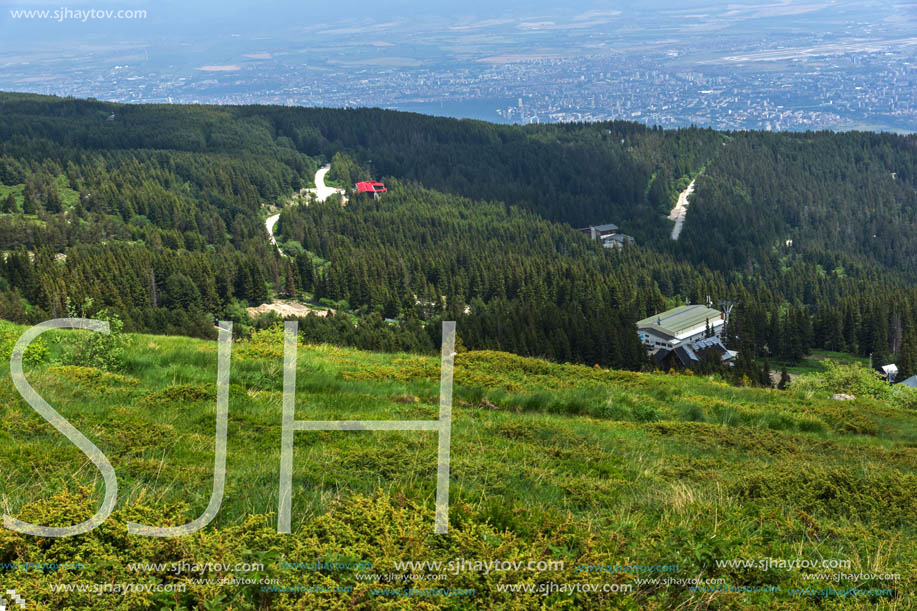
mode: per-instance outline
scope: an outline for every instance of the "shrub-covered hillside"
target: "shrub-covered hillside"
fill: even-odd
[[[48,332],[26,355],[26,376],[38,392],[109,457],[118,475],[117,509],[104,525],[85,536],[48,540],[0,530],[0,562],[4,587],[16,589],[35,609],[114,609],[206,608],[245,609],[573,609],[911,608],[917,562],[914,540],[917,517],[917,413],[887,400],[832,401],[816,387],[790,392],[732,387],[714,378],[614,371],[528,359],[498,352],[462,352],[456,357],[449,534],[433,535],[437,435],[429,432],[296,432],[295,439],[292,535],[278,535],[276,519],[281,435],[282,333],[276,326],[232,347],[226,492],[220,513],[208,527],[186,538],[154,539],[126,534],[126,521],[169,526],[194,520],[207,506],[212,483],[217,342],[147,335],[127,335],[119,357],[85,366],[97,349],[77,331]],[[70,525],[93,515],[103,498],[101,478],[90,462],[18,397],[8,373],[9,349],[25,328],[3,323],[0,345],[0,429],[3,472],[0,496],[5,513],[39,524]],[[300,345],[296,413],[297,419],[434,419],[438,411],[439,362],[436,357],[365,352],[326,345]],[[458,561],[535,561],[534,570],[410,569],[395,564],[406,561]],[[743,567],[731,562],[764,560],[851,561],[844,569]],[[108,593],[104,584],[184,585],[185,591]],[[826,578],[831,574],[899,574],[900,580]],[[859,588],[863,594],[825,596],[794,591]],[[425,578],[408,584],[383,581],[389,573],[413,573]],[[171,570],[172,563],[229,565],[230,569]],[[197,582],[221,579],[252,581],[233,586]],[[84,591],[57,591],[60,584],[84,584]],[[163,563],[162,567],[135,567],[132,563]],[[397,588],[425,590],[410,597]],[[315,561],[338,567],[314,569]]]

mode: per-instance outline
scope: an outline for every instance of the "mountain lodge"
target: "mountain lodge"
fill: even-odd
[[[698,304],[677,307],[639,321],[637,327],[641,341],[658,366],[662,368],[695,369],[706,358],[715,359],[725,364],[731,365],[739,353],[727,349],[720,339],[726,323],[726,313]]]
[[[681,306],[649,317],[637,322],[638,333],[643,344],[651,354],[660,349],[671,349],[685,340],[695,341],[703,338],[708,334],[719,337],[725,324],[725,313],[699,304]]]
[[[605,248],[623,248],[625,243],[634,243],[634,238],[628,235],[620,233],[617,225],[610,223],[600,225],[577,229],[594,240],[600,241]]]
[[[375,181],[363,181],[355,183],[355,189],[356,193],[371,193],[374,199],[378,198],[379,193],[386,192],[387,190],[383,183]]]

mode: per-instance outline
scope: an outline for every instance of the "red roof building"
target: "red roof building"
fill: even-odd
[[[386,192],[387,190],[383,183],[374,181],[362,181],[355,184],[356,193],[368,193],[372,194],[374,198],[378,196],[379,193]]]

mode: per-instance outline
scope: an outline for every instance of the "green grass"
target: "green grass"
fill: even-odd
[[[823,350],[813,350],[811,354],[802,359],[799,363],[791,364],[775,361],[772,366],[774,370],[779,372],[781,367],[786,365],[789,373],[799,375],[817,373],[825,371],[824,360],[829,359],[839,363],[857,363],[867,367],[869,366],[869,358],[848,353]]]
[[[24,186],[23,184],[10,186],[4,184],[0,180],[0,204],[2,204],[8,197],[11,192],[15,196],[19,210],[21,210],[23,199],[23,192]]]
[[[325,176],[324,180],[324,184],[328,187],[337,188],[345,188],[344,184],[337,176],[333,175],[333,172],[328,172]],[[313,182],[313,188],[314,186],[314,180]]]
[[[79,201],[79,192],[70,188],[70,183],[66,176],[62,175],[58,175],[55,179],[56,184],[64,210],[74,207]]]
[[[125,369],[115,375],[77,366],[71,353],[75,331],[44,335],[49,354],[26,371],[34,389],[107,454],[118,474],[119,501],[111,520],[90,534],[72,539],[44,540],[0,530],[0,562],[83,561],[85,569],[67,574],[7,571],[3,584],[45,608],[202,608],[207,600],[217,608],[428,609],[910,608],[916,563],[917,486],[916,413],[872,400],[837,402],[776,391],[731,387],[720,381],[690,376],[630,373],[556,364],[494,352],[463,353],[456,357],[449,535],[433,535],[437,435],[427,432],[296,432],[292,535],[276,534],[282,391],[282,338],[275,328],[233,346],[226,491],[219,516],[203,531],[179,540],[127,536],[124,521],[179,524],[195,519],[207,505],[212,479],[217,343],[174,337],[132,335]],[[375,353],[324,345],[299,347],[296,418],[301,419],[435,419],[438,411],[439,363],[435,357]],[[3,464],[0,502],[5,513],[39,523],[70,524],[92,515],[102,498],[100,479],[85,457],[25,404],[11,385],[6,363],[0,363],[0,456]],[[375,573],[390,573],[399,560],[564,560],[568,568],[559,572],[466,572],[413,586],[475,588],[475,596],[373,597],[371,587],[400,585],[357,580],[355,572],[288,570],[280,563],[335,559],[373,561]],[[127,562],[265,562],[259,577],[278,578],[283,586],[336,585],[354,588],[350,593],[275,593],[251,586],[190,585],[184,594],[57,594],[47,589],[52,582],[188,582],[189,575],[129,572]],[[802,579],[801,571],[718,568],[717,559],[851,559],[847,573],[901,573],[900,582],[825,582]],[[631,594],[528,594],[498,592],[498,583],[629,583]],[[636,584],[635,578],[721,578],[730,586],[778,585],[784,593],[695,593],[682,586]],[[897,597],[793,597],[788,588],[894,587]],[[574,564],[679,564],[677,574],[574,571]],[[24,328],[1,324],[0,335],[15,338]]]
[[[54,178],[57,188],[64,210],[71,208],[77,204],[79,200],[79,193],[69,187],[69,181],[65,176],[61,175]],[[13,193],[16,198],[19,209],[21,212],[23,201],[24,184],[14,185],[6,185],[0,182],[0,203],[6,200],[9,194]]]

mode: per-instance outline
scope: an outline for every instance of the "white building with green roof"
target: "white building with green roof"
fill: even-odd
[[[637,323],[638,333],[642,342],[652,354],[661,349],[671,349],[682,342],[702,339],[709,330],[717,337],[721,334],[725,324],[725,314],[717,310],[701,305],[685,305],[645,318]]]

